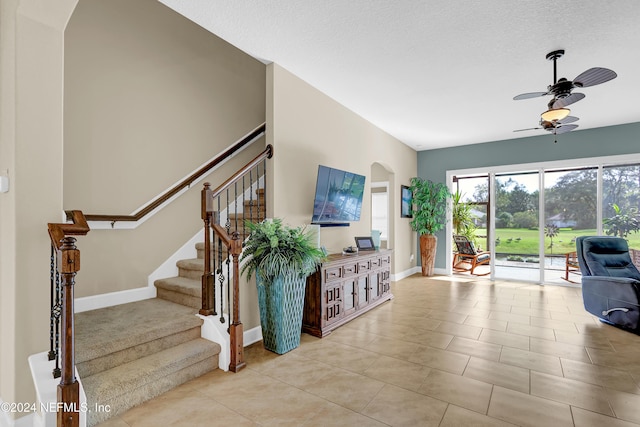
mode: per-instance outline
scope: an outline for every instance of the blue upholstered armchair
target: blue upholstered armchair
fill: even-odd
[[[636,331],[639,329],[639,311],[640,273],[631,261],[627,241],[619,237],[583,236],[576,239],[577,256],[582,276],[582,290],[585,309],[606,322]]]

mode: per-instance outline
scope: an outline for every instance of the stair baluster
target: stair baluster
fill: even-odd
[[[201,214],[204,224],[204,271],[202,277],[202,292],[201,296],[202,302],[202,306],[199,312],[202,316],[215,315],[215,292],[214,279],[211,268],[211,246],[210,229],[212,221],[212,211],[211,201],[208,195],[211,191],[209,182],[206,182],[201,192]]]
[[[60,293],[60,276],[57,270],[57,260],[55,246],[51,245],[50,270],[50,350],[48,353],[48,360],[55,360],[55,365],[52,371],[53,378],[58,378],[61,376],[60,361],[58,357],[60,346],[60,318],[61,314]]]
[[[81,211],[71,211],[72,224],[48,224],[48,232],[51,240],[52,256],[55,251],[55,260],[51,260],[51,265],[55,265],[55,273],[51,274],[51,286],[55,283],[56,291],[51,293],[52,301],[56,301],[52,308],[51,314],[53,318],[60,318],[61,326],[55,328],[55,335],[60,337],[60,345],[55,338],[55,347],[49,357],[53,355],[56,361],[54,376],[60,359],[60,382],[57,388],[57,400],[59,404],[57,415],[57,426],[62,427],[79,427],[80,404],[79,384],[75,376],[74,314],[74,293],[75,275],[80,269],[80,252],[75,245],[76,239],[69,235],[85,235],[90,231],[84,215]],[[50,320],[50,325],[58,322]]]
[[[226,321],[224,311],[224,276],[222,272],[222,264],[223,252],[226,248],[223,249],[222,240],[218,237],[213,239],[217,245],[214,249],[214,258],[217,259],[217,268],[214,262],[214,268],[218,277],[219,286],[220,302],[220,322],[224,324]],[[221,212],[221,203],[220,196],[216,197],[217,203],[217,207],[216,212]]]
[[[217,300],[204,299],[204,295],[216,294],[211,289],[215,287],[216,276],[219,283],[220,313],[220,322],[225,323],[225,311],[230,323],[229,328],[231,353],[229,370],[236,372],[245,366],[243,350],[243,327],[240,317],[239,301],[240,297],[239,282],[240,278],[239,257],[242,251],[242,244],[246,234],[245,221],[259,221],[264,219],[264,190],[266,179],[266,159],[272,157],[272,148],[269,144],[264,151],[215,190],[211,190],[210,183],[205,183],[202,192],[202,217],[205,229],[204,238],[204,248],[205,268],[202,281],[203,303],[201,313],[206,312],[217,304]],[[211,249],[211,236],[208,229],[213,229],[213,251]],[[212,251],[214,258],[211,271],[211,257]],[[254,202],[254,190],[258,200]],[[248,187],[246,183],[247,175],[249,180]],[[227,265],[224,270],[223,263]],[[226,285],[226,296],[224,289]]]

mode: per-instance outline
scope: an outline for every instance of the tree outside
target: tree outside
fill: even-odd
[[[545,190],[545,209],[544,213],[546,234],[544,246],[546,255],[559,254],[575,251],[575,239],[579,236],[597,234],[597,168],[581,168],[581,169],[545,172],[545,182],[549,183]],[[539,211],[537,190],[531,191],[525,186],[510,177],[503,177],[495,180],[496,186],[495,208],[496,216],[496,253],[538,256],[538,242],[539,236],[538,225]],[[620,227],[625,227],[620,222],[624,220],[633,227],[633,220],[640,225],[640,216],[637,211],[640,206],[640,165],[603,167],[603,227],[605,231],[612,230],[610,234],[619,234]],[[476,186],[468,202],[470,204],[488,201],[488,185],[484,183]],[[639,226],[625,234],[631,247],[640,249],[640,234],[636,232]],[[481,236],[487,235],[486,227],[476,229],[476,235]],[[611,227],[618,223],[618,230]]]

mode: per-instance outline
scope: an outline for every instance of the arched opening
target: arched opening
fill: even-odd
[[[378,162],[371,164],[371,224],[372,236],[377,245],[379,240],[380,248],[389,249],[393,247],[394,235],[394,229],[393,214],[395,205],[394,188],[392,184],[394,175],[388,166]]]

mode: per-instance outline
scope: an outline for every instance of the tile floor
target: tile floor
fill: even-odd
[[[104,423],[100,427],[183,426],[526,426],[640,426],[640,337],[601,323],[583,310],[580,288],[534,285],[526,283],[472,279],[468,276],[424,278],[417,275],[392,284],[393,300],[348,323],[321,340],[303,333],[301,347],[281,356],[265,351],[259,342],[246,349],[247,368],[236,374],[216,371],[187,383]]]

